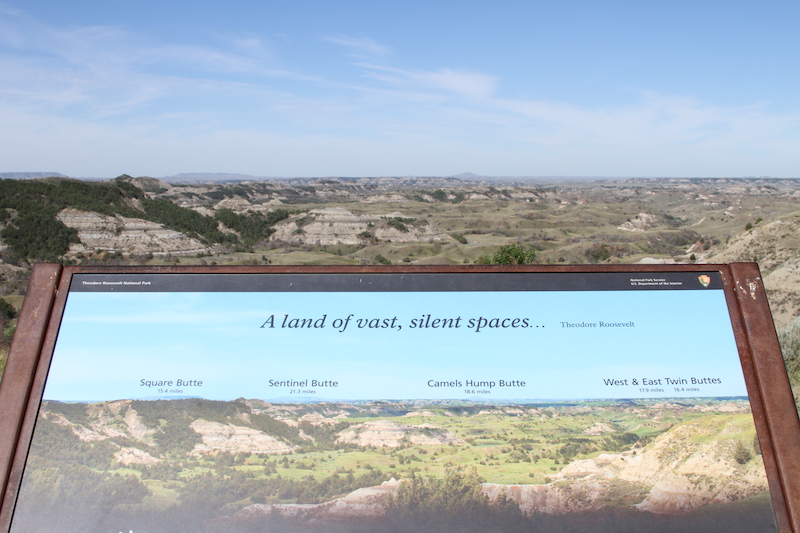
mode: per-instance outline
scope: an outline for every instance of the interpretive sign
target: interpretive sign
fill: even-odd
[[[753,264],[640,267],[227,268],[119,269],[41,266],[32,278],[31,306],[21,319],[22,338],[16,339],[0,391],[3,427],[12,430],[4,445],[4,532],[143,532],[520,531],[629,532],[637,531],[734,532],[795,532],[798,424],[757,268]],[[7,382],[28,372],[23,384]]]

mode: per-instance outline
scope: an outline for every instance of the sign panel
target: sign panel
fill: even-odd
[[[177,532],[182,531],[593,531],[779,531],[782,523],[773,509],[767,473],[773,461],[759,441],[725,280],[719,271],[564,272],[283,272],[214,274],[205,272],[73,272],[21,480],[10,516],[11,533],[81,531]]]

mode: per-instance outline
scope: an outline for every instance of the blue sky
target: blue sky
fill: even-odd
[[[746,396],[746,392],[722,290],[637,291],[570,292],[268,293],[147,293],[73,292],[69,297],[44,397],[64,401],[94,401],[165,396],[154,386],[141,385],[145,381],[174,381],[168,390],[181,389],[182,395],[227,401],[240,397],[270,400],[292,398],[291,389],[314,389],[317,399],[499,399],[653,398],[683,396]],[[527,318],[528,327],[475,329],[468,319]],[[411,321],[429,314],[434,318],[461,318],[458,328],[411,328]],[[697,390],[675,391],[666,379],[719,378],[719,384],[698,386]],[[281,328],[285,317],[325,319],[318,330]],[[358,329],[357,318],[395,318],[399,329]],[[469,380],[496,382],[489,395],[466,394]],[[633,327],[564,327],[561,323],[632,322]],[[269,380],[309,381],[304,387],[269,386]],[[313,387],[310,381],[338,381],[337,388]],[[525,387],[499,388],[500,380],[525,382]],[[177,387],[177,380],[204,382],[200,387]],[[444,382],[462,381],[457,386],[431,386],[429,380]],[[274,314],[274,328],[260,327]],[[642,379],[662,380],[660,384],[644,385]],[[346,328],[335,321],[352,317]]]
[[[485,175],[564,176],[800,176],[800,31],[800,4],[794,0],[760,3],[733,1],[395,2],[354,1],[226,2],[5,0],[0,5],[0,171],[55,171],[78,177],[113,177],[120,174],[163,176],[184,172],[229,172],[265,176],[452,175],[467,171]]]

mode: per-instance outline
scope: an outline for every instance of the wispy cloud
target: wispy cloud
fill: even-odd
[[[597,146],[617,145],[630,147],[651,146],[671,147],[695,145],[712,142],[743,143],[789,135],[800,126],[800,114],[771,116],[760,105],[738,106],[718,106],[687,97],[667,96],[652,92],[640,93],[638,99],[627,104],[597,109],[589,109],[574,105],[558,102],[497,99],[491,103],[513,121],[514,130],[528,129],[530,140],[545,146],[590,143]]]
[[[672,154],[702,146],[731,146],[732,151],[743,149],[748,152],[772,151],[785,144],[781,139],[796,140],[800,129],[800,114],[771,115],[763,105],[721,106],[685,96],[665,95],[655,91],[634,92],[628,103],[589,107],[563,101],[511,98],[502,95],[502,80],[487,73],[446,69],[431,71],[403,69],[383,64],[363,62],[358,64],[362,69],[362,76],[379,83],[370,85],[362,84],[360,88],[382,107],[400,109],[411,119],[407,112],[415,108],[420,116],[427,115],[426,124],[441,132],[443,123],[452,126],[463,139],[467,132],[478,132],[487,145],[528,146],[532,148],[556,151],[566,157],[569,151],[590,153],[596,150],[610,150],[620,157],[634,149],[648,150],[654,158],[659,150]]]
[[[408,70],[370,63],[360,63],[368,77],[379,80],[396,87],[405,87],[422,90],[444,91],[474,99],[484,99],[490,97],[496,88],[497,80],[494,76],[478,72],[462,71],[445,68],[435,71]]]
[[[313,77],[280,67],[269,47],[258,36],[236,37],[216,36],[216,44],[162,43],[148,36],[109,26],[91,26],[75,28],[57,28],[44,25],[17,11],[0,10],[0,51],[0,69],[4,74],[0,79],[0,98],[14,102],[24,108],[79,113],[86,119],[126,113],[151,107],[166,99],[179,98],[188,104],[202,94],[210,97],[222,90],[254,89],[259,86],[269,92],[275,91],[266,85],[273,80],[314,81]]]
[[[723,105],[656,90],[633,92],[625,103],[583,105],[564,99],[524,98],[514,95],[536,92],[487,69],[457,68],[447,64],[431,68],[400,65],[389,47],[369,37],[325,36],[328,47],[307,63],[289,63],[279,47],[261,34],[213,34],[198,42],[166,42],[154,36],[113,26],[62,27],[45,25],[22,12],[0,7],[0,158],[17,169],[46,168],[83,176],[134,173],[163,175],[187,170],[232,171],[264,175],[401,174],[472,171],[500,174],[680,174],[680,168],[723,169],[714,173],[787,175],[800,166],[800,113],[773,114],[763,104]]]
[[[363,58],[368,57],[379,57],[391,55],[391,50],[386,46],[380,44],[368,37],[356,37],[340,35],[323,37],[323,40],[345,47],[352,56]]]

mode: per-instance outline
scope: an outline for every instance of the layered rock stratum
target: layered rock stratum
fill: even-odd
[[[421,242],[452,241],[449,235],[439,232],[429,224],[421,224],[399,212],[394,212],[383,215],[359,215],[343,208],[311,209],[307,214],[294,216],[275,226],[276,232],[270,237],[274,241],[294,242],[303,244],[331,246],[336,245],[358,245],[375,239],[394,242]],[[394,220],[400,220],[393,227],[387,223]]]
[[[155,256],[211,254],[213,248],[205,245],[196,239],[188,237],[181,232],[167,228],[163,225],[141,219],[124,217],[119,215],[111,216],[69,208],[61,211],[56,217],[67,226],[77,230],[80,242],[71,244],[68,253],[70,255],[93,253],[97,251],[117,252],[136,255],[144,255],[149,253]]]

